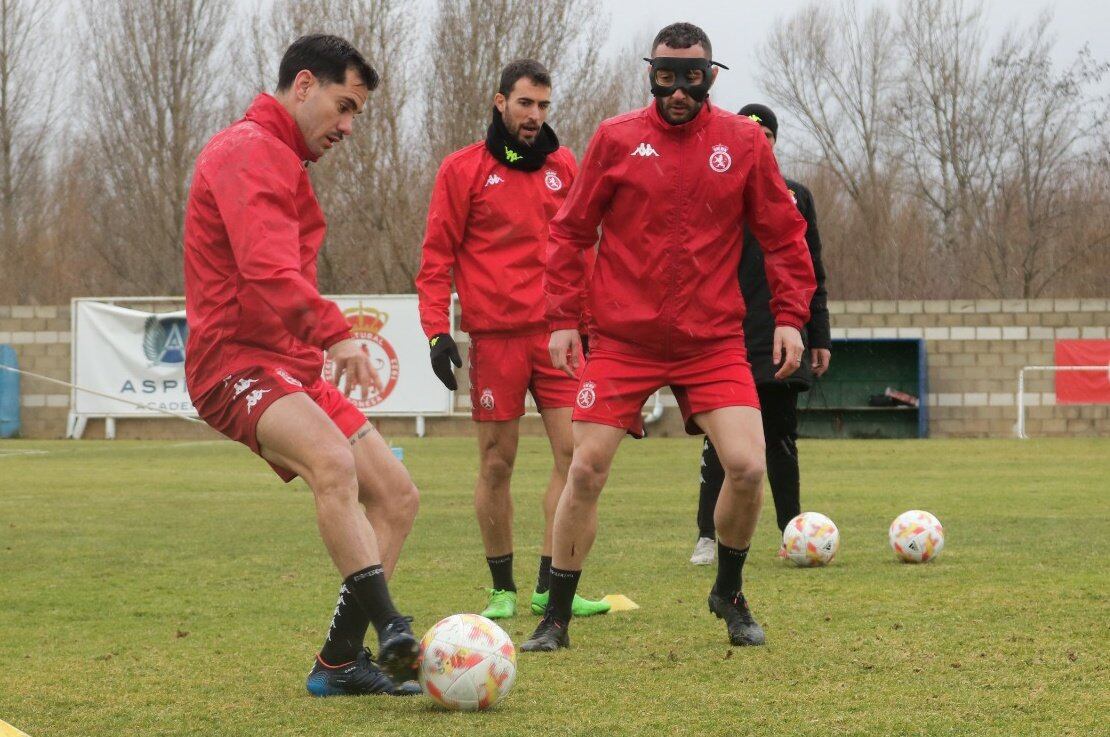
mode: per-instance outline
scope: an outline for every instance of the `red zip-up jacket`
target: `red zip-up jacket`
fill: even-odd
[[[563,146],[548,156],[543,167],[533,172],[510,168],[490,154],[484,142],[477,142],[447,156],[438,170],[430,203],[421,266],[415,281],[423,329],[428,337],[451,332],[448,316],[453,279],[460,298],[462,331],[472,334],[526,335],[546,332],[543,286],[549,224],[565,200],[578,171],[571,150]],[[581,312],[575,312],[574,325],[579,326]],[[582,279],[577,288],[581,292],[586,281]]]
[[[747,222],[763,248],[776,323],[801,328],[808,320],[811,296],[816,287],[812,263],[805,240],[806,224],[789,195],[770,147],[758,123],[716,108],[706,102],[693,121],[673,127],[662,118],[655,104],[602,122],[588,147],[574,188],[551,225],[544,282],[549,330],[576,328],[586,253],[596,242],[598,225],[603,228],[588,295],[597,339],[590,346],[661,358],[695,355],[729,342],[742,347],[743,303],[736,276],[743,243],[743,223]]]
[[[254,100],[242,119],[212,137],[197,159],[187,205],[184,231],[185,291],[189,335],[186,353],[186,380],[191,396],[198,397],[230,374],[249,367],[282,368],[306,384],[320,377],[324,349],[351,335],[350,328],[337,306],[319,295],[316,278],[316,260],[327,226],[307,174],[306,163],[315,160],[291,115],[276,99],[263,93]]]

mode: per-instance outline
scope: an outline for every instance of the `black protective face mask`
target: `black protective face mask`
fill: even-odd
[[[711,72],[714,65],[727,70],[726,65],[704,58],[664,57],[643,58],[651,65],[651,94],[657,98],[669,97],[680,89],[698,103],[703,102],[708,95],[713,80]]]
[[[525,145],[509,133],[500,113],[495,106],[491,123],[487,131],[486,147],[493,156],[510,168],[533,172],[544,166],[547,156],[557,150],[560,144],[554,130],[544,122],[532,145]]]

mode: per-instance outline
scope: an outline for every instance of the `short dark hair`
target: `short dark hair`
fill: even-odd
[[[660,30],[655,37],[651,50],[652,56],[660,43],[675,49],[686,49],[698,44],[702,45],[708,58],[712,56],[712,46],[707,34],[699,27],[693,24],[685,22],[678,22],[669,25]]]
[[[279,67],[277,90],[282,91],[291,87],[295,78],[300,71],[307,70],[324,83],[345,83],[347,69],[354,69],[368,89],[372,91],[378,86],[380,80],[377,72],[349,42],[337,36],[324,34],[314,34],[300,37],[290,45],[284,54]]]
[[[511,62],[504,67],[501,73],[498,92],[504,96],[508,97],[518,79],[527,77],[535,84],[548,87],[552,85],[551,76],[548,70],[540,63],[531,59],[519,59]]]

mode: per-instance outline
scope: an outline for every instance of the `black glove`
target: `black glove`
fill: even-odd
[[[461,367],[461,358],[455,342],[449,334],[442,333],[434,336],[429,340],[431,365],[435,374],[448,389],[454,391],[459,387],[450,364],[453,363],[455,367]]]

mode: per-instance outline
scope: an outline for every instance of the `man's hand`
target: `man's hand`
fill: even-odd
[[[451,366],[452,362],[456,368],[461,367],[461,358],[456,344],[451,336],[446,333],[441,333],[432,337],[429,342],[431,363],[434,373],[449,390],[455,391],[459,388]]]
[[[819,378],[828,370],[831,359],[831,352],[829,349],[815,348],[811,350],[811,366],[814,376]]]
[[[772,359],[774,365],[782,364],[775,375],[775,379],[783,379],[794,373],[800,367],[804,347],[799,330],[791,326],[780,325],[775,327]]]
[[[561,370],[572,378],[578,379],[578,371],[584,364],[581,336],[576,329],[565,329],[552,332],[549,343],[549,350],[553,365],[556,369]]]
[[[344,394],[349,397],[356,386],[361,387],[363,400],[367,399],[373,390],[380,393],[383,389],[380,378],[371,364],[367,350],[355,338],[348,338],[333,345],[327,350],[328,358],[336,365],[332,383],[339,388],[343,376],[347,379]]]

